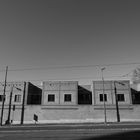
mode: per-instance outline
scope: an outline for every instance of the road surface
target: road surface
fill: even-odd
[[[136,140],[140,139],[140,124],[134,123],[135,124],[130,123],[132,124],[110,124],[106,125],[102,124],[77,124],[53,125],[35,125],[15,126],[4,126],[0,127],[0,140],[46,140],[125,140],[123,139],[132,140]]]

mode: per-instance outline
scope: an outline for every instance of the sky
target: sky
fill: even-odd
[[[3,81],[5,74],[5,67],[8,66],[8,75],[7,80],[11,81],[20,80],[33,81],[56,80],[78,80],[84,83],[87,83],[93,80],[101,80],[101,68],[103,67],[107,68],[103,72],[104,77],[106,80],[111,79],[123,78],[130,79],[133,68],[134,69],[140,65],[140,0],[0,0],[0,80]],[[125,78],[124,75],[128,75]],[[107,65],[112,64],[114,65]],[[122,64],[124,65],[117,65]]]

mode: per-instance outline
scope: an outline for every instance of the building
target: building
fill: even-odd
[[[130,86],[129,81],[104,81],[104,84],[103,81],[95,81],[93,82],[94,104],[95,106],[102,105],[103,105],[103,90],[104,92],[104,93],[106,105],[114,105],[116,104],[115,95],[115,87],[116,89],[117,96],[119,104],[120,105],[132,105],[131,90]]]
[[[42,89],[36,86],[29,82],[15,82],[7,83],[6,92],[6,97],[4,107],[3,119],[3,123],[7,121],[9,116],[9,109],[10,111],[10,121],[15,124],[30,123],[63,123],[68,122],[66,123],[77,122],[105,122],[105,110],[106,112],[106,116],[107,122],[117,122],[117,116],[119,113],[120,121],[140,121],[140,106],[138,103],[134,102],[134,93],[130,87],[129,81],[125,80],[122,81],[93,81],[91,85],[79,85],[77,81],[44,81],[43,84]],[[0,103],[2,106],[3,92],[3,83],[0,88],[1,88],[0,97]],[[116,102],[116,98],[118,105],[118,114],[117,113]],[[137,95],[138,96],[135,92],[135,99]],[[11,97],[11,91],[13,92]]]
[[[45,123],[43,122],[50,123],[54,123],[60,122],[58,123],[71,122],[103,122],[104,120],[104,114],[103,93],[103,89],[104,91],[105,97],[106,113],[107,121],[117,121],[116,110],[115,90],[114,90],[116,86],[116,92],[118,99],[119,114],[122,122],[123,121],[133,120],[134,118],[129,117],[129,113],[130,115],[134,109],[132,103],[130,85],[129,81],[104,81],[104,90],[103,87],[103,82],[101,81],[95,81],[90,85],[78,85],[78,81],[45,81],[47,82],[43,82],[42,103],[41,107],[36,108],[32,106],[32,110],[38,117],[40,123]],[[32,115],[30,116],[33,116],[33,112]]]
[[[1,83],[0,86],[0,110],[1,120],[3,124],[8,123],[15,123],[22,124],[26,115],[26,110],[28,105],[41,104],[42,90],[37,87],[29,82],[7,82],[6,86],[5,97],[5,99],[3,95],[4,91],[4,83]],[[2,108],[3,100],[4,98],[3,115],[2,114]]]
[[[72,81],[65,82],[59,81],[57,82],[43,82],[43,92],[42,101],[42,105],[66,105],[64,106],[69,105],[77,105],[77,101],[78,99],[77,94],[78,96],[78,82]]]
[[[107,121],[116,121],[117,119],[117,108],[116,99],[118,104],[118,109],[121,120],[121,121],[130,120],[134,118],[129,117],[129,113],[132,113],[133,108],[132,103],[132,99],[131,92],[130,83],[128,80],[124,80],[122,81],[93,81],[93,102],[94,110],[98,110],[99,118],[103,118],[105,116],[104,111],[106,111],[106,115]],[[103,117],[100,116],[101,113]],[[104,101],[105,99],[105,103]]]
[[[84,105],[92,105],[92,99],[90,98],[92,95],[91,90],[92,92],[91,87],[90,85],[85,87],[81,86],[79,86],[77,81],[49,81],[51,82],[45,81],[47,82],[43,82],[42,102],[42,116],[39,116],[39,118],[42,118],[42,123],[44,119],[44,121],[49,123],[52,122],[77,122],[86,120],[87,117],[86,112],[87,111],[88,113],[88,109],[85,109],[89,107],[90,106],[85,106],[84,108]],[[46,119],[47,117],[47,121]]]

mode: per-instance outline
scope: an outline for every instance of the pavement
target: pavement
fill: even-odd
[[[77,123],[71,124],[33,124],[15,125],[1,126],[0,129],[0,140],[7,140],[11,139],[16,140],[62,140],[121,140],[125,139],[130,140],[139,140],[140,138],[140,122],[122,122],[120,123],[106,123],[108,124],[100,123],[82,123],[75,124]]]
[[[6,125],[0,126],[0,131],[8,129],[6,130],[19,130],[19,129],[24,130],[33,129],[31,130],[42,129],[54,130],[60,129],[58,130],[63,129],[61,130],[65,129],[69,130],[67,129],[132,129],[139,130],[140,128],[140,122],[121,122],[117,123],[117,122],[115,123],[105,123],[107,124],[103,123],[72,123],[56,124],[31,124],[15,125]]]

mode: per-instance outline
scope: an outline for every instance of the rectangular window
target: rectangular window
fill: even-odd
[[[3,95],[0,95],[0,101],[1,103],[3,99]]]
[[[67,102],[71,102],[71,94],[65,94],[64,97],[64,101]]]
[[[0,102],[4,101],[3,100],[3,97],[5,96],[1,95],[0,96]],[[6,99],[6,94],[4,100],[5,102]]]
[[[103,99],[103,94],[100,94],[100,100],[101,102],[105,100],[106,102],[107,100],[107,94],[104,94],[104,98]]]
[[[117,97],[118,101],[122,101],[121,102],[125,101],[125,99],[124,94],[117,94]]]
[[[21,102],[21,95],[15,95],[15,97],[14,101],[17,102]]]
[[[53,94],[49,94],[48,97],[48,102],[54,102],[55,100],[55,95]]]

